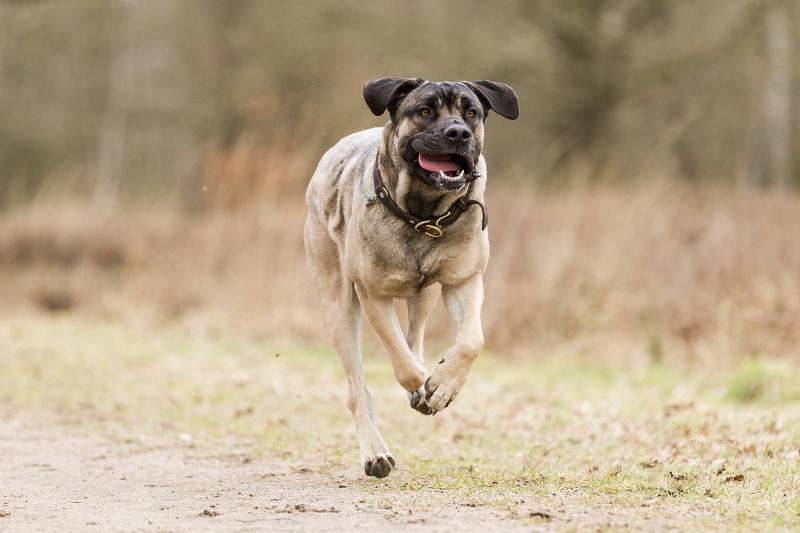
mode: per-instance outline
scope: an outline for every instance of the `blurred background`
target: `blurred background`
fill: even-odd
[[[797,105],[800,87],[800,5],[789,0],[463,0],[375,2],[307,0],[0,0],[0,312],[75,313],[89,320],[112,320],[145,328],[175,325],[208,334],[240,334],[298,344],[326,342],[303,253],[304,189],[321,154],[345,134],[385,123],[367,110],[360,93],[365,80],[391,75],[446,80],[492,79],[510,84],[520,96],[522,115],[515,123],[490,114],[485,152],[490,171],[491,257],[484,314],[487,349],[516,358],[567,353],[600,361],[718,367],[755,355],[797,358],[800,335],[800,139]],[[429,347],[442,348],[453,335],[442,309],[432,319]]]

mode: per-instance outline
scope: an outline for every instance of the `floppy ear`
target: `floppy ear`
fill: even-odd
[[[381,116],[393,103],[405,96],[425,80],[417,78],[404,78],[389,77],[368,81],[364,84],[363,91],[364,98],[369,108],[375,116]]]
[[[502,83],[485,80],[471,82],[463,81],[479,98],[487,109],[493,110],[502,117],[513,120],[519,118],[519,107],[518,98],[514,90],[509,86]]]

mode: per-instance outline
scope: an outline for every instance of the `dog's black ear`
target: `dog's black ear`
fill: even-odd
[[[363,89],[364,98],[369,108],[374,115],[378,116],[382,115],[385,111],[419,85],[423,83],[424,80],[417,78],[404,78],[388,77],[375,80],[371,80],[365,83]]]
[[[471,82],[463,81],[479,98],[487,109],[493,110],[502,117],[513,120],[519,118],[519,105],[518,98],[514,90],[509,86],[502,83],[485,80]]]

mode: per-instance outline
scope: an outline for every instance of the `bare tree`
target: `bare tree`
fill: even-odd
[[[676,24],[677,6],[664,0],[589,0],[578,2],[565,2],[557,0],[543,0],[526,4],[525,16],[538,30],[547,36],[554,52],[554,86],[556,93],[548,122],[553,141],[549,156],[556,169],[567,165],[568,170],[574,170],[575,162],[590,182],[601,179],[609,165],[614,165],[614,122],[617,111],[628,102],[650,91],[671,88],[688,78],[710,68],[722,58],[733,54],[743,44],[760,17],[764,0],[747,0],[731,5],[715,24],[717,30],[705,35],[692,35],[692,39],[672,40],[675,36],[661,29]],[[651,53],[642,54],[643,47]]]
[[[109,66],[108,95],[100,135],[96,177],[93,193],[94,205],[113,206],[123,186],[126,194],[134,191],[151,198],[163,198],[163,190],[173,190],[180,177],[179,171],[191,149],[191,129],[193,118],[190,98],[192,65],[187,66],[179,51],[178,36],[191,27],[196,18],[188,16],[184,5],[174,1],[148,0],[114,0],[117,16],[114,48]]]
[[[766,54],[767,76],[765,89],[763,118],[753,181],[756,186],[783,189],[790,188],[792,179],[791,126],[791,57],[790,8],[784,0],[776,0],[767,6],[764,21],[766,40]]]
[[[134,22],[134,13],[138,6],[140,0],[113,0],[121,22],[116,38],[116,45],[109,70],[108,98],[101,132],[97,171],[92,200],[96,207],[111,208],[116,201],[122,179],[126,137],[126,110],[128,102],[128,91],[133,81],[132,76],[134,68],[134,45],[132,26]]]

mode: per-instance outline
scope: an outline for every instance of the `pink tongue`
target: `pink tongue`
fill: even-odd
[[[451,155],[447,154],[439,155],[427,155],[420,153],[419,156],[419,165],[426,170],[434,172],[443,171],[443,172],[458,171],[460,167],[459,163],[451,161]]]

